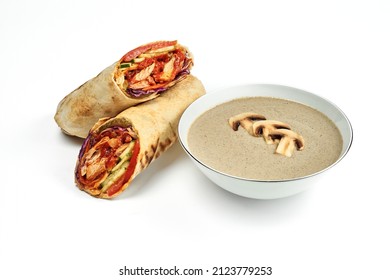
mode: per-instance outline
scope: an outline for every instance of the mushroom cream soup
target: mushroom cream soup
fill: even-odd
[[[249,179],[262,180],[279,180],[296,178],[312,174],[322,170],[332,164],[339,158],[342,148],[342,137],[336,125],[324,114],[308,106],[289,100],[267,97],[250,97],[236,99],[219,105],[207,111],[197,118],[191,126],[188,133],[188,145],[194,156],[204,164],[216,170],[230,175]],[[287,144],[289,152],[279,151],[283,142]],[[267,126],[259,125],[265,120],[272,125],[266,130]],[[253,127],[262,127],[257,134],[252,132]],[[281,127],[271,126],[276,123],[282,123]],[[258,117],[248,118],[248,114],[253,114]],[[290,138],[291,134],[296,138]]]

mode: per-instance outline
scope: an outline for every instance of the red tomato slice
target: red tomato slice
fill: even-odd
[[[159,41],[150,43],[139,47],[135,49],[130,51],[123,56],[120,61],[121,62],[129,62],[133,59],[137,57],[141,54],[151,49],[158,49],[164,47],[172,46],[177,44],[177,43],[176,39],[175,41]]]

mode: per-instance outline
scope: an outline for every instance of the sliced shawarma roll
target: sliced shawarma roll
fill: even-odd
[[[205,93],[205,89],[200,81],[190,74],[187,78],[156,99],[125,110],[115,117],[102,119],[97,122],[91,129],[80,150],[75,171],[75,180],[78,187],[93,196],[103,198],[111,198],[116,196],[126,189],[132,180],[154,160],[175,143],[178,137],[177,130],[179,119],[186,108],[199,97]]]
[[[176,41],[157,41],[139,47],[125,54],[121,59],[105,69],[95,77],[85,83],[63,98],[58,105],[54,119],[65,134],[86,138],[90,128],[101,118],[108,117],[113,117],[122,111],[130,107],[153,99],[164,93],[188,76],[193,65],[193,60],[192,55],[187,48],[181,45]]]

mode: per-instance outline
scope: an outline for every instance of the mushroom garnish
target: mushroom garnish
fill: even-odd
[[[263,120],[267,119],[264,116],[256,113],[250,112],[245,112],[247,113],[242,113],[229,118],[229,124],[234,131],[237,131],[239,126],[241,125],[250,135],[255,136],[253,132],[253,123],[256,121]]]
[[[275,153],[290,157],[292,156],[292,153],[295,147],[297,147],[297,150],[301,151],[304,147],[304,140],[302,136],[295,132],[287,129],[277,129],[270,132],[269,136],[274,139],[280,139],[280,142],[279,142],[276,150]]]
[[[253,123],[253,132],[255,136],[259,136],[262,135],[264,139],[267,144],[272,144],[274,143],[274,139],[269,135],[273,130],[280,129],[286,129],[290,130],[291,129],[290,125],[286,124],[286,123],[274,120],[261,120]]]
[[[275,153],[283,155],[287,157],[291,157],[295,146],[300,152],[304,147],[304,141],[303,137],[299,134],[291,130],[291,126],[281,121],[273,120],[268,120],[262,115],[256,113],[250,112],[245,112],[247,113],[242,113],[229,118],[229,124],[234,131],[237,131],[239,126],[242,126],[251,136],[258,137],[262,135],[264,139],[267,144],[271,144],[278,143]]]

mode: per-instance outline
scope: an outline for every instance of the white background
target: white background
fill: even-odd
[[[254,276],[211,276],[213,266],[273,266],[273,275],[263,279],[390,279],[389,202],[389,103],[384,98],[390,94],[389,74],[390,70],[390,1],[385,1],[150,1],[0,1],[0,125],[1,129],[0,240],[0,279],[130,279],[130,276],[119,276],[119,269],[124,267],[165,268],[203,268],[207,275],[190,277],[178,276],[163,279],[259,279]],[[99,200],[80,191],[74,186],[73,172],[81,141],[62,134],[53,119],[58,102],[67,94],[117,60],[130,49],[154,40],[175,40],[189,47],[195,57],[194,75],[200,78],[209,92],[220,87],[250,82],[282,84],[313,92],[336,103],[350,119],[354,130],[354,140],[351,150],[342,161],[323,176],[318,184],[304,193],[285,199],[265,201],[247,199],[228,193],[210,182],[193,165],[179,145],[175,145],[133,181],[132,186],[116,200]],[[161,279],[157,277],[132,277],[132,279]]]

